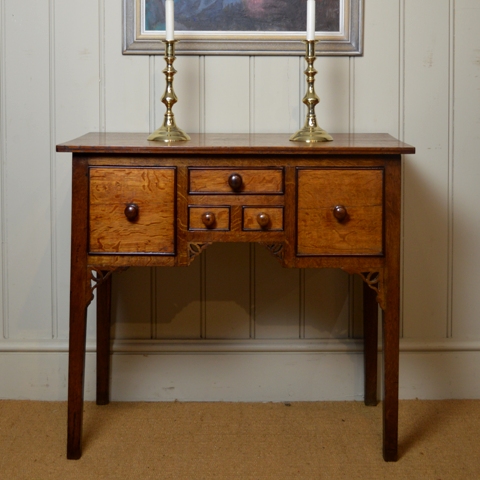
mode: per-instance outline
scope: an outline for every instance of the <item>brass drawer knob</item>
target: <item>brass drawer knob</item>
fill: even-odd
[[[235,191],[239,191],[241,188],[243,184],[243,180],[240,174],[234,173],[229,176],[228,181],[229,186]]]
[[[201,217],[202,221],[202,222],[207,228],[211,228],[215,224],[216,218],[215,219],[215,214],[211,212],[204,212]]]
[[[261,228],[265,228],[269,225],[270,221],[270,218],[268,214],[262,212],[258,214],[256,218],[257,220],[257,222]]]
[[[139,209],[138,205],[134,203],[129,203],[131,204],[127,204],[126,209],[125,207],[124,213],[126,217],[129,221],[133,221],[137,219],[139,213]]]
[[[340,222],[344,221],[346,219],[347,215],[347,210],[345,206],[341,205],[338,205],[334,207],[333,212],[334,217]]]

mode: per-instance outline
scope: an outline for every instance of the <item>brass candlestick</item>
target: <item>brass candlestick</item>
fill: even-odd
[[[148,138],[148,140],[155,141],[172,142],[181,141],[186,141],[190,140],[189,135],[181,129],[177,127],[172,109],[174,104],[177,103],[178,99],[173,88],[173,81],[175,73],[177,73],[173,66],[173,62],[175,61],[175,46],[176,40],[172,40],[170,41],[163,41],[165,44],[165,60],[167,65],[163,72],[166,77],[166,86],[162,101],[166,107],[163,125],[152,133]]]
[[[299,130],[290,137],[290,141],[311,143],[318,142],[332,141],[334,139],[328,133],[317,125],[315,110],[315,106],[321,101],[314,89],[315,76],[317,72],[313,65],[316,59],[315,52],[315,40],[306,40],[306,52],[305,59],[308,66],[304,73],[307,75],[307,91],[303,99],[303,103],[307,106],[308,110],[306,120],[303,128]]]

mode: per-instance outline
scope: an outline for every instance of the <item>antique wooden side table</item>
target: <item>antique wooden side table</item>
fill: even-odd
[[[87,307],[97,291],[97,404],[109,403],[111,273],[132,266],[187,266],[212,242],[257,242],[263,244],[287,268],[340,268],[351,274],[358,274],[364,279],[364,320],[365,404],[377,405],[377,301],[383,311],[383,423],[384,427],[383,452],[385,461],[395,461],[397,457],[398,430],[400,223],[401,197],[401,155],[414,153],[416,149],[385,134],[335,134],[333,142],[310,144],[289,142],[287,134],[196,134],[189,142],[168,144],[146,141],[147,134],[92,133],[57,146],[57,152],[72,152],[73,174],[72,225],[67,458],[79,459],[81,448]]]

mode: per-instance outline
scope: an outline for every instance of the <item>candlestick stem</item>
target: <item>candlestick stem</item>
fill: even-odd
[[[167,65],[163,72],[166,77],[166,86],[164,94],[162,98],[162,102],[166,107],[163,125],[152,133],[148,138],[148,140],[155,141],[172,142],[179,141],[186,141],[190,140],[189,135],[181,129],[177,127],[172,109],[174,104],[177,103],[178,99],[174,91],[173,84],[174,76],[177,72],[173,66],[173,62],[175,61],[175,46],[176,40],[165,40],[165,60]]]
[[[290,141],[311,143],[316,142],[332,141],[333,139],[328,133],[317,125],[315,110],[316,105],[320,102],[320,99],[316,93],[314,88],[315,78],[317,71],[314,67],[314,63],[316,59],[315,52],[315,40],[306,40],[306,52],[305,59],[307,63],[307,67],[304,73],[307,78],[307,90],[303,100],[308,109],[305,123],[303,127],[290,137]]]

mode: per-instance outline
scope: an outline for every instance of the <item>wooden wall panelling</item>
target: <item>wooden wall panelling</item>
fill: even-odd
[[[450,126],[449,97],[449,2],[433,0],[421,2],[406,0],[404,12],[404,123],[404,137],[407,142],[416,146],[416,154],[404,156],[404,195],[403,314],[403,336],[413,338],[445,338],[447,331],[448,273],[449,131]]]
[[[254,309],[255,327],[255,339],[266,339],[285,338],[298,339],[300,335],[300,290],[301,270],[297,269],[283,268],[279,262],[263,246],[255,245],[255,305]]]
[[[320,102],[316,108],[317,123],[321,127],[331,133],[337,132],[342,133],[348,132],[349,126],[350,104],[349,71],[349,59],[346,57],[318,57],[314,65],[318,72],[316,76],[315,87],[315,91],[320,98]],[[306,83],[306,76],[302,73],[302,95],[304,94]],[[302,126],[305,121],[306,109],[302,102]],[[302,72],[305,70],[305,63],[302,59]]]
[[[6,141],[6,83],[6,15],[5,2],[1,2],[0,5],[0,304],[0,339],[6,338],[8,334],[7,324],[6,320],[8,313],[7,270],[6,266],[7,252],[6,229],[6,194],[7,182],[5,174],[6,156],[7,154]]]
[[[453,211],[453,338],[471,338],[480,339],[480,323],[477,318],[480,307],[479,285],[480,281],[480,257],[478,245],[480,244],[480,225],[478,211],[480,200],[479,180],[480,176],[480,164],[479,160],[480,144],[479,128],[480,122],[480,38],[478,32],[478,26],[480,22],[480,3],[476,0],[455,0],[455,19],[454,98],[455,113],[454,122],[454,179],[453,190],[454,194]]]
[[[100,103],[100,89],[104,87],[104,79],[99,70],[99,51],[101,47],[99,35],[98,0],[88,0],[74,4],[57,0],[55,3],[53,27],[55,60],[54,81],[55,88],[54,110],[50,112],[54,119],[56,140],[60,142],[82,135],[90,131],[98,131],[100,127],[100,109],[105,108]],[[57,334],[62,340],[68,337],[70,265],[71,213],[71,154],[56,153],[54,194],[56,258],[57,281],[56,286],[57,310],[58,321]],[[94,310],[93,306],[89,311],[88,336],[95,336]]]
[[[250,126],[250,62],[249,57],[219,56],[207,56],[205,60],[205,76],[204,80],[205,96],[205,132],[210,133],[242,133],[249,132]]]
[[[249,244],[231,244],[217,243],[206,249],[205,299],[206,339],[246,339],[251,337],[251,291],[250,283],[251,269],[251,248]]]
[[[5,63],[8,67],[5,72],[6,106],[6,163],[3,170],[8,182],[4,195],[7,231],[3,234],[8,244],[8,255],[6,259],[8,299],[7,326],[6,332],[10,339],[47,339],[52,337],[52,313],[54,308],[52,300],[52,256],[50,238],[51,213],[50,204],[51,171],[50,138],[50,40],[49,29],[50,11],[48,2],[27,3],[9,0],[5,4]]]
[[[348,338],[349,334],[349,275],[341,270],[337,269],[305,269],[305,289],[304,324],[305,338],[310,339],[317,339]]]
[[[164,339],[200,339],[204,332],[205,318],[204,305],[201,301],[204,301],[204,254],[200,254],[189,267],[167,268],[157,268],[155,280],[155,338]]]
[[[303,62],[301,63],[299,57],[252,57],[250,64],[252,69],[251,74],[252,102],[253,108],[251,113],[253,120],[252,130],[256,133],[284,133],[289,136],[299,128],[298,122],[300,105],[298,101],[300,83],[300,69],[304,69]]]
[[[100,9],[100,18],[105,22],[104,29],[104,59],[100,59],[101,63],[100,68],[105,68],[105,126],[107,131],[147,132],[149,128],[149,81],[149,63],[148,56],[123,55],[119,44],[122,34],[122,3],[115,0],[100,0],[99,5],[104,4],[104,14]]]
[[[364,56],[353,58],[352,67],[354,71],[352,75],[354,102],[352,103],[353,127],[354,132],[385,132],[397,136],[399,129],[399,0],[392,0],[388,2],[381,0],[369,0],[365,13]]]
[[[153,269],[147,268],[129,268],[128,270],[113,274],[112,293],[112,316],[114,320],[112,323],[112,336],[116,339],[149,339],[154,336],[154,332],[152,322],[153,309],[152,302],[153,302],[152,281]]]

